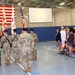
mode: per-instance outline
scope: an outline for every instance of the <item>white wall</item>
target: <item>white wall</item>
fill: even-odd
[[[55,16],[54,14],[55,20],[55,26],[68,26],[75,25],[75,9],[65,9],[67,10],[62,10],[58,12],[56,12]]]
[[[59,9],[59,11],[55,12],[57,11],[53,11],[53,22],[51,23],[29,23],[28,19],[25,17],[25,23],[26,27],[42,27],[55,26],[66,26],[75,25],[75,8],[73,9],[69,9],[63,10]],[[16,27],[19,28],[21,27],[21,22],[20,15],[20,11],[19,7],[16,7],[15,12],[16,17],[15,15],[16,21]],[[23,10],[23,14],[28,17],[28,8],[24,8]],[[9,26],[8,26],[9,28],[11,27]],[[0,25],[0,27],[1,27],[1,26]]]

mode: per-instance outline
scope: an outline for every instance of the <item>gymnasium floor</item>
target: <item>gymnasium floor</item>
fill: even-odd
[[[54,41],[50,41],[46,42],[39,42],[37,48],[37,58],[38,56],[37,60],[34,61],[32,65],[31,72],[32,73],[26,73],[23,71],[22,62],[16,64],[16,63],[13,62],[14,59],[12,57],[13,60],[11,60],[11,64],[9,65],[5,65],[4,62],[4,58],[2,55],[2,65],[0,67],[0,75],[75,75],[75,70],[74,72],[75,68],[75,58],[72,58],[65,55],[58,54],[57,50],[58,50]],[[22,59],[20,60],[22,61]]]

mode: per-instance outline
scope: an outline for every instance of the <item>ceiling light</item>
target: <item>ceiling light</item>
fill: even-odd
[[[18,5],[21,5],[21,3],[18,3]]]
[[[60,4],[60,5],[64,5],[66,3],[63,2],[61,3]]]

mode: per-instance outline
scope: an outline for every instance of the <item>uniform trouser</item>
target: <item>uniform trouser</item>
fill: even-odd
[[[24,68],[29,68],[30,67],[31,69],[32,61],[31,59],[32,57],[31,53],[25,52],[27,53],[23,53],[23,60]]]
[[[4,56],[6,63],[10,62],[10,55],[11,51],[10,44],[6,42],[6,43],[3,44],[3,50]]]
[[[10,50],[6,50],[4,53],[6,63],[8,61],[10,61]]]
[[[14,48],[13,51],[14,49],[14,58],[15,60],[19,60],[20,58],[20,50],[19,52],[18,48]]]
[[[32,59],[35,58],[37,58],[37,50],[33,50],[32,53]]]
[[[1,64],[1,50],[0,52],[0,66]]]

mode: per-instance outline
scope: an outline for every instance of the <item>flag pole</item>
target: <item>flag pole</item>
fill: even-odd
[[[2,36],[5,29],[6,31],[8,29],[6,24],[6,20],[5,9],[5,5],[3,3],[3,8],[2,12],[3,10],[2,14],[3,12],[3,17],[2,28]]]
[[[21,27],[24,28],[26,27],[25,24],[24,16],[23,11],[21,5],[20,6],[20,10],[21,22]]]
[[[14,14],[15,16],[14,12],[15,8],[12,4],[12,14],[11,25],[11,34],[13,34],[13,29],[16,29],[15,20],[14,22],[15,19]]]

